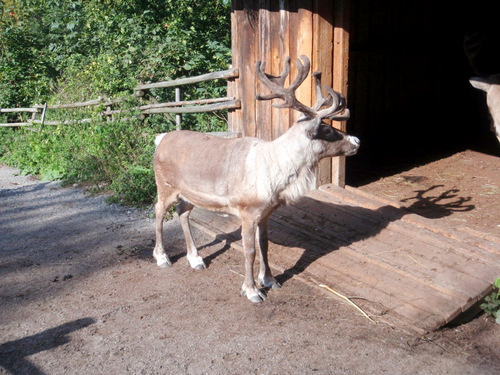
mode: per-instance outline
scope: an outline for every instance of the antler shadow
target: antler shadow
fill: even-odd
[[[455,212],[465,212],[472,211],[475,207],[473,204],[466,204],[473,199],[470,197],[461,197],[458,195],[459,189],[450,189],[434,196],[424,196],[428,193],[445,185],[435,185],[423,190],[415,190],[416,195],[408,198],[402,199],[401,202],[408,202],[413,200],[416,201],[406,208],[427,218],[434,219],[440,218],[452,215]]]

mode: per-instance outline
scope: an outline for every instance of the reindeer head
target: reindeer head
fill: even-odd
[[[491,125],[491,129],[496,135],[499,142],[500,142],[500,75],[492,75],[486,79],[478,77],[472,77],[470,80],[471,85],[475,88],[486,92],[487,103],[492,120]]]
[[[345,96],[324,84],[324,88],[328,95],[324,98],[321,86],[321,72],[314,72],[312,76],[314,80],[316,97],[316,101],[313,107],[309,107],[299,101],[295,95],[295,91],[307,77],[310,69],[310,60],[303,55],[296,62],[298,74],[288,88],[284,88],[285,81],[290,72],[290,58],[287,57],[281,74],[277,77],[269,75],[264,72],[265,62],[257,61],[255,66],[257,78],[273,93],[266,95],[257,95],[255,99],[260,100],[283,99],[282,103],[272,105],[277,108],[291,108],[302,113],[299,119],[291,128],[299,127],[303,133],[310,141],[315,152],[320,158],[343,155],[347,156],[355,154],[359,147],[359,139],[348,135],[322,121],[324,119],[329,119],[337,121],[345,121],[350,117],[350,113],[346,106]]]

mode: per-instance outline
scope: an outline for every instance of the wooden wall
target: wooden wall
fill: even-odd
[[[292,62],[290,76],[292,81],[296,74],[295,59],[302,54],[308,56],[311,61],[311,72],[318,70],[323,72],[322,83],[330,86],[347,96],[347,76],[349,1],[345,0],[263,0],[259,1],[243,0],[232,0],[232,39],[233,67],[240,69],[240,77],[230,85],[231,94],[241,99],[242,108],[229,114],[229,130],[240,132],[245,136],[254,136],[268,140],[276,139],[289,128],[300,114],[288,109],[277,109],[271,106],[271,101],[255,101],[256,93],[266,94],[268,90],[256,79],[254,71],[255,62],[259,60],[266,62],[266,74],[279,75],[286,57],[290,56]],[[335,158],[332,160],[324,160],[320,166],[319,179],[320,184],[333,182],[339,185],[344,185],[345,158]],[[298,100],[311,106],[314,101],[312,80],[310,76],[297,91]],[[337,127],[345,131],[346,123],[333,123]]]

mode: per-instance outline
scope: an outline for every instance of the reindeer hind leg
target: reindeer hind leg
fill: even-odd
[[[159,267],[164,268],[171,266],[171,262],[163,246],[163,224],[164,218],[167,212],[178,200],[178,192],[174,190],[166,188],[158,189],[158,201],[155,206],[156,226],[156,241],[153,255]]]
[[[187,258],[188,262],[193,269],[198,270],[206,269],[206,265],[201,257],[198,255],[198,251],[194,242],[189,222],[189,216],[194,206],[182,198],[176,210],[179,216],[186,243],[187,251]]]

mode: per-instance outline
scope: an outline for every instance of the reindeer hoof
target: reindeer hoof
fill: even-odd
[[[273,277],[265,278],[261,278],[259,277],[258,281],[258,285],[263,288],[270,289],[277,289],[281,288],[281,284],[277,282],[275,278]]]
[[[266,299],[264,298],[263,298],[258,295],[256,296],[254,296],[248,299],[253,303],[260,303],[264,301]]]
[[[191,257],[187,256],[187,258],[188,262],[191,267],[192,268],[196,270],[201,270],[206,269],[206,265],[203,260],[200,256]]]
[[[258,289],[259,288],[254,287],[250,289],[248,288],[244,285],[242,288],[241,293],[242,296],[246,296],[252,303],[259,303],[265,300],[266,299],[266,295]]]
[[[167,255],[161,255],[159,256],[153,255],[156,261],[158,266],[161,268],[167,268],[171,266],[172,264]]]
[[[271,287],[271,289],[277,289],[281,288],[281,284],[277,282],[274,282]]]

